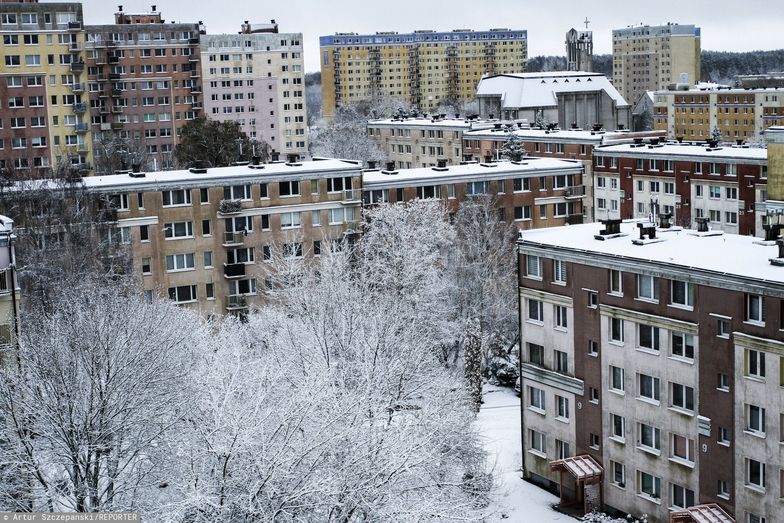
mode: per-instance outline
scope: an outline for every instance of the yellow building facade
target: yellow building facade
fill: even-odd
[[[330,119],[338,107],[365,100],[376,100],[390,97],[399,99],[423,111],[434,111],[442,102],[468,100],[475,96],[477,84],[484,74],[525,73],[527,61],[527,30],[496,29],[477,31],[460,29],[445,33],[427,30],[404,34],[394,32],[360,35],[353,33],[341,33],[320,38],[323,114],[326,119]]]
[[[72,166],[75,171],[84,174],[89,172],[93,163],[88,111],[89,107],[85,90],[85,33],[83,28],[81,3],[0,3],[0,32],[4,43],[0,50],[0,97],[2,101],[2,117],[8,124],[0,127],[0,146],[4,168],[15,173],[39,176],[48,174],[53,167]]]

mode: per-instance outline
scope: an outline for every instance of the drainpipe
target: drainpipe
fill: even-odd
[[[525,464],[525,434],[524,411],[524,389],[522,369],[523,350],[522,345],[522,321],[519,288],[520,288],[521,265],[519,247],[516,242],[515,246],[517,261],[517,280],[518,294],[516,298],[518,314],[518,370],[520,381],[520,413],[521,435],[521,465],[522,475],[521,479],[525,479],[527,475]]]

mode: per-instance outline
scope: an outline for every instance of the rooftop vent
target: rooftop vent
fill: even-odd
[[[261,161],[261,157],[257,155],[253,155],[251,161],[251,165],[256,166],[260,165]]]
[[[286,165],[291,166],[301,166],[302,164],[303,163],[299,163],[299,155],[294,153],[292,153],[287,155],[287,158]]]
[[[784,267],[784,238],[779,238],[775,241],[778,248],[778,258],[772,258],[769,260],[772,265]]]
[[[671,218],[672,220],[672,213],[662,213],[658,215],[659,221],[659,228],[664,229],[668,229],[672,227]]]
[[[137,178],[142,178],[146,176],[145,172],[141,172],[141,164],[139,163],[133,163],[132,166],[131,172],[127,173],[132,177]]]
[[[278,162],[279,160],[280,154],[277,152],[273,151],[272,153],[271,151],[271,162]]]
[[[599,234],[594,236],[596,240],[604,240],[627,235],[621,232],[620,225],[621,227],[622,220],[618,219],[608,219],[606,220],[601,220],[601,222],[605,228],[600,230]]]
[[[437,166],[432,168],[432,170],[437,171],[446,171],[448,170],[447,166],[447,162],[446,159],[439,158],[437,161]]]
[[[190,172],[194,174],[202,174],[207,173],[207,168],[203,167],[202,168],[202,163],[199,161],[195,161],[189,171]]]
[[[386,163],[386,169],[382,171],[383,174],[387,174],[391,175],[393,174],[397,174],[398,172],[395,168],[395,163],[394,161],[390,161]]]
[[[373,171],[377,170],[376,167],[377,162],[374,160],[368,160],[367,163],[367,169],[365,169],[369,171]]]
[[[697,232],[709,232],[709,218],[707,217],[698,217],[697,219],[696,217],[697,227]]]
[[[662,238],[657,238],[656,233],[656,223],[647,222],[645,223],[637,223],[637,227],[639,230],[639,238],[631,241],[636,245],[646,245],[646,244],[659,242],[665,240]]]

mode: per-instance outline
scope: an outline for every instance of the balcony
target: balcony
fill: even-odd
[[[247,309],[248,307],[247,297],[242,295],[234,295],[226,297],[226,310],[238,310]]]
[[[112,88],[110,92],[111,96],[114,97],[118,97],[122,95],[122,89]]]
[[[80,83],[75,83],[71,85],[71,89],[73,93],[83,93],[84,91],[84,85]]]
[[[191,72],[190,77],[193,78],[199,78],[201,77],[200,73],[196,70],[192,71]]]
[[[88,144],[84,143],[78,143],[76,147],[77,151],[80,153],[85,153],[89,152]]]
[[[192,55],[189,55],[189,61],[192,62],[199,62],[200,60],[198,56],[194,54],[190,54]]]
[[[119,57],[115,56],[109,56],[108,59],[108,63],[111,64],[118,64],[119,62]]]
[[[111,122],[111,129],[114,130],[122,130],[124,127],[124,122]]]
[[[118,81],[121,79],[121,75],[118,73],[110,73],[108,76],[108,80],[111,81]]]
[[[81,31],[82,29],[82,22],[78,21],[72,21],[68,22],[67,27],[69,31]]]
[[[585,186],[572,186],[566,188],[566,192],[565,197],[567,199],[573,198],[577,199],[582,198],[585,194]]]
[[[195,102],[195,101],[191,103],[191,107],[194,109],[202,109],[202,103],[200,102]]]
[[[75,131],[78,133],[84,133],[88,132],[90,126],[86,123],[77,123],[75,127]]]
[[[362,191],[357,189],[358,190],[346,190],[342,191],[342,195],[341,199],[343,203],[360,203],[362,196]]]
[[[77,62],[71,62],[70,67],[71,71],[77,73],[83,72],[84,70],[84,63],[83,61],[79,61]]]
[[[244,245],[245,235],[246,234],[242,231],[238,232],[225,232],[222,245],[225,247],[229,247],[240,246]]]
[[[84,50],[84,45],[78,42],[71,42],[69,48],[70,52],[80,52]]]
[[[74,112],[79,114],[84,113],[87,111],[87,107],[86,103],[75,103],[74,105],[73,103],[73,108]]]
[[[110,112],[108,107],[104,105],[103,105],[99,107],[98,108],[99,113],[104,115],[108,115],[109,113]]]
[[[224,264],[224,277],[228,279],[238,278],[246,276],[246,267],[244,263],[234,263],[232,264]]]
[[[123,108],[122,106],[114,105],[111,109],[111,113],[116,114],[122,114],[123,112]]]
[[[238,214],[242,211],[241,200],[237,199],[236,200],[226,199],[222,199],[219,204],[219,213],[223,215],[229,215]]]
[[[200,43],[200,39],[197,37],[193,37],[195,38],[190,38],[188,41],[189,45],[197,45]]]
[[[191,87],[191,92],[194,94],[199,94],[202,92],[200,84],[193,84]]]

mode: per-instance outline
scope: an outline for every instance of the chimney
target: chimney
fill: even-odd
[[[484,163],[488,163],[488,164],[492,162],[492,155],[488,155],[490,154],[484,156]]]
[[[132,172],[135,173],[139,173],[141,170],[141,164],[137,162],[133,162],[135,163],[132,163]]]
[[[696,217],[697,227],[697,232],[709,232],[709,226],[708,228],[709,218],[707,217],[698,217],[697,219]]]
[[[440,159],[440,157],[437,161],[437,167],[440,168],[445,168],[447,167],[447,163],[446,159]]]
[[[272,151],[271,154],[271,161],[274,162],[278,162],[280,154],[278,152]]]
[[[259,165],[261,161],[261,157],[257,155],[253,155],[255,156],[252,156],[251,163],[253,165]]]
[[[639,240],[645,240],[647,235],[647,239],[652,240],[656,238],[656,228],[655,224],[645,223],[638,223],[637,226],[639,230]]]
[[[395,162],[393,161],[389,161],[387,162],[386,163],[386,170],[390,172],[395,171]]]
[[[500,124],[502,123],[494,123],[494,129],[496,130],[500,130],[502,125]]]
[[[151,8],[152,13],[155,13],[156,12],[156,8],[157,6],[156,5],[152,5],[152,10]]]
[[[600,231],[599,235],[595,236],[596,239],[604,240],[606,236],[617,235],[621,233],[620,227],[623,220],[617,219],[608,219],[606,220],[599,221],[606,227]]]
[[[672,226],[671,224],[671,220],[672,216],[671,213],[663,213],[659,215],[659,228],[664,229],[668,229]]]
[[[123,11],[123,5],[118,5],[118,11],[121,12]]]
[[[376,168],[376,163],[378,163],[374,160],[368,160],[367,162],[368,170],[375,170]]]
[[[293,164],[297,163],[299,159],[299,155],[294,153],[291,153],[287,155],[287,163]]]
[[[494,118],[494,114],[490,114],[488,115],[490,120],[492,120]]]

